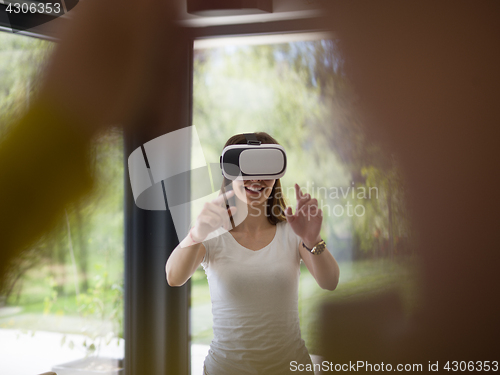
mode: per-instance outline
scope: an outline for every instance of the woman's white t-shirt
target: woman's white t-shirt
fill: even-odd
[[[275,238],[267,246],[257,251],[251,250],[240,245],[230,233],[226,232],[203,242],[206,252],[202,265],[207,275],[212,303],[214,337],[205,361],[205,368],[208,375],[263,374],[275,375],[291,373],[290,362],[295,360],[297,364],[310,364],[311,360],[300,333],[298,310],[298,287],[300,271],[299,237],[294,233],[287,222],[277,223]]]

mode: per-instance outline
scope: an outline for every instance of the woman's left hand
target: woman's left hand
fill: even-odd
[[[303,241],[306,246],[311,247],[315,245],[321,240],[320,236],[320,232],[323,218],[321,209],[319,209],[317,200],[311,198],[310,194],[302,194],[299,184],[295,184],[296,197],[297,201],[297,207],[294,215],[291,207],[287,207],[285,214],[288,222],[293,230]]]

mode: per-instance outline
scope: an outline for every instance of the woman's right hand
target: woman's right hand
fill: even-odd
[[[224,195],[222,194],[210,202],[205,203],[202,210],[198,216],[194,225],[190,232],[192,240],[196,243],[202,242],[210,233],[221,227],[227,230],[231,230],[230,215],[234,215],[237,208],[233,206],[226,210]],[[234,196],[234,191],[232,190],[225,194],[227,199],[228,199]]]
[[[168,259],[166,265],[166,278],[170,286],[181,286],[190,278],[201,263],[206,253],[206,249],[201,242],[212,232],[222,227],[227,230],[231,229],[231,226],[229,217],[236,212],[236,207],[226,208],[224,196],[220,195],[210,202],[205,203],[202,210],[198,216],[194,225],[191,229],[189,233],[179,245],[174,250]],[[234,190],[225,194],[227,199],[234,196]]]

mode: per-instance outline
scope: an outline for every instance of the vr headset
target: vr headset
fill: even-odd
[[[285,150],[282,146],[274,144],[261,144],[261,141],[257,140],[256,134],[252,133],[248,134],[244,134],[248,144],[231,145],[224,148],[220,160],[220,165],[223,176],[229,180],[268,180],[277,179],[283,177],[285,173],[287,163]]]

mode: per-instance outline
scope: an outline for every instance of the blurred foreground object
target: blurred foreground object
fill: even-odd
[[[130,0],[109,0],[103,1],[83,1],[71,12],[73,16],[60,35],[64,36],[55,50],[44,73],[41,88],[24,116],[13,125],[10,132],[0,141],[0,197],[2,201],[0,216],[0,289],[5,268],[12,259],[41,235],[51,229],[64,212],[65,205],[86,195],[92,188],[93,180],[88,157],[89,146],[96,132],[110,125],[133,126],[143,114],[168,115],[170,130],[174,130],[179,126],[178,103],[182,91],[187,89],[180,86],[176,73],[183,62],[177,50],[184,48],[185,34],[174,23],[175,15],[170,3],[158,0],[144,0],[139,8]],[[130,25],[142,25],[135,28]]]
[[[409,186],[409,201],[420,260],[419,311],[409,319],[403,315],[398,296],[393,294],[342,304],[325,306],[322,315],[324,356],[326,360],[342,364],[351,361],[370,361],[374,363],[422,363],[425,372],[429,361],[434,363],[439,360],[440,372],[447,361],[498,361],[500,326],[497,321],[500,313],[498,270],[500,259],[498,232],[498,214],[500,210],[498,196],[498,128],[500,124],[500,48],[500,2],[445,1],[441,2],[420,1],[346,2],[336,1],[331,4],[331,25],[341,41],[348,76],[360,97],[361,104],[370,116],[368,132],[391,152],[398,155]]]

